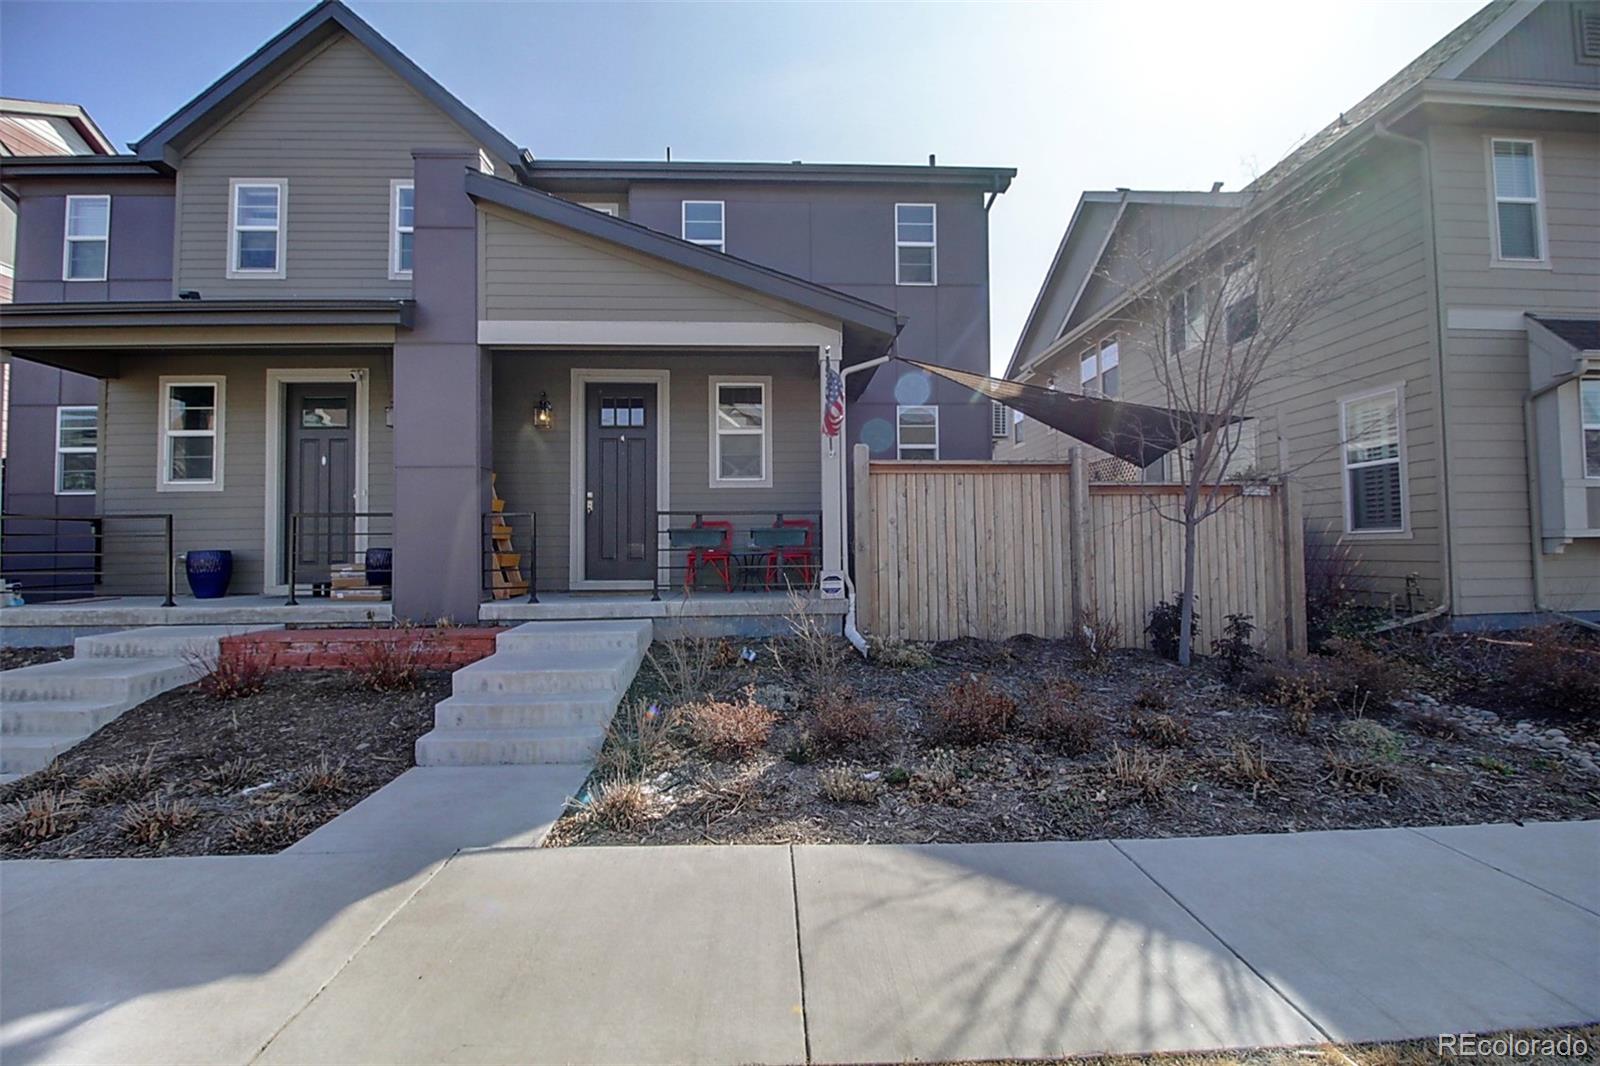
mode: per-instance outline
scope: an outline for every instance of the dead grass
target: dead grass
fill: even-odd
[[[924,669],[933,665],[932,655],[925,647],[896,638],[881,638],[874,636],[869,639],[869,659],[875,664],[886,668],[903,670]]]
[[[1360,751],[1330,747],[1324,751],[1325,780],[1334,785],[1355,792],[1369,792],[1387,795],[1401,787],[1403,779],[1396,765],[1391,761],[1380,759]]]
[[[342,759],[335,763],[328,755],[322,754],[316,762],[297,771],[292,780],[294,790],[308,795],[322,797],[340,796],[348,792],[351,787],[346,761]]]
[[[934,700],[931,707],[930,731],[939,742],[961,745],[980,744],[1000,739],[1011,729],[1017,718],[1016,701],[999,689],[987,675],[969,674],[945,688]]]
[[[237,850],[255,853],[281,850],[303,837],[315,827],[317,819],[291,806],[275,806],[259,812],[238,817],[229,822],[226,827],[229,843]]]
[[[46,789],[37,792],[25,799],[0,806],[0,838],[12,844],[26,845],[53,838],[68,832],[75,828],[86,814],[86,806],[78,793],[59,789]]]
[[[652,813],[652,797],[643,784],[636,781],[617,780],[602,783],[595,787],[582,808],[583,814],[600,827],[618,831],[636,830],[651,819]]]
[[[599,776],[604,779],[638,778],[657,768],[671,748],[672,737],[680,722],[680,716],[674,708],[641,699],[626,700],[617,711],[596,764]]]
[[[851,648],[839,633],[830,627],[839,624],[832,616],[824,616],[808,611],[808,597],[802,592],[791,589],[788,594],[789,608],[784,618],[790,635],[779,642],[780,654],[803,681],[815,691],[825,690],[837,682]]]
[[[77,782],[77,789],[89,804],[98,804],[124,802],[144,797],[160,786],[160,778],[154,763],[155,749],[151,748],[142,762],[132,760],[109,765],[101,765]]]
[[[1139,713],[1132,716],[1130,728],[1135,737],[1159,748],[1168,749],[1181,747],[1189,741],[1191,733],[1189,726],[1181,720],[1167,713],[1154,714]]]
[[[356,656],[350,667],[352,673],[369,689],[380,692],[410,691],[418,687],[423,677],[421,662],[424,644],[412,623],[400,623],[381,639],[368,642]]]
[[[824,769],[818,776],[818,793],[832,802],[867,805],[876,804],[882,788],[881,780],[864,778],[859,770],[849,766],[837,766]]]
[[[129,804],[124,810],[118,826],[124,835],[141,844],[150,845],[160,844],[170,836],[188,827],[199,817],[199,808],[191,801],[181,798],[171,799],[158,795],[150,799]]]
[[[1223,779],[1239,787],[1249,789],[1256,793],[1276,788],[1277,782],[1271,761],[1260,743],[1240,739],[1234,741],[1229,754],[1220,767],[1220,774]]]
[[[684,702],[696,699],[704,694],[707,678],[723,663],[729,652],[726,642],[719,639],[688,637],[677,639],[652,642],[646,651],[646,658],[672,702]]]
[[[1118,744],[1114,746],[1107,762],[1107,772],[1110,782],[1119,788],[1130,791],[1144,802],[1162,801],[1178,779],[1167,754],[1157,755],[1138,744],[1126,750]]]
[[[265,771],[261,760],[253,757],[242,756],[205,768],[199,775],[199,783],[206,790],[222,793],[233,793],[260,782]]]
[[[183,653],[183,659],[199,677],[198,686],[203,693],[217,700],[231,700],[256,695],[264,689],[270,671],[264,661],[252,656],[230,656],[226,657],[190,650]]]
[[[682,713],[694,744],[715,759],[729,760],[745,757],[760,749],[769,738],[776,720],[774,712],[755,700],[752,689],[747,688],[741,697],[729,699],[706,698],[684,707]]]

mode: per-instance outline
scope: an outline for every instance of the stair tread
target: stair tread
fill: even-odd
[[[8,733],[0,734],[0,748],[70,747],[86,739],[88,734],[74,732],[61,734],[39,733]]]
[[[498,651],[492,655],[462,668],[458,673],[489,673],[572,672],[621,669],[631,664],[631,654],[624,649],[585,649],[536,648],[516,651]]]
[[[554,705],[572,703],[608,703],[617,701],[617,694],[609,690],[582,690],[573,692],[549,691],[505,692],[493,692],[473,691],[453,694],[438,702],[489,706],[536,706],[549,704]]]
[[[111,657],[93,656],[32,665],[0,672],[0,682],[8,680],[30,680],[53,678],[105,678],[141,676],[188,668],[188,664],[180,657]]]
[[[589,737],[603,734],[606,728],[598,724],[588,725],[574,725],[458,728],[454,727],[436,727],[419,739],[466,741],[509,741],[521,739],[547,739],[567,737]]]
[[[12,711],[28,711],[45,710],[71,712],[119,709],[124,706],[124,701],[116,699],[86,699],[78,698],[64,699],[31,697],[23,699],[6,699],[4,706],[0,708],[0,714]]]

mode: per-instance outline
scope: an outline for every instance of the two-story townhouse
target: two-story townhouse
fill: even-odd
[[[1154,334],[1196,337],[1205,325],[1193,316],[1227,292],[1217,251],[1294,194],[1337,172],[1342,193],[1325,217],[1329,247],[1358,249],[1354,283],[1303,330],[1250,396],[1247,465],[1277,471],[1281,440],[1291,474],[1304,484],[1309,541],[1347,546],[1360,581],[1381,601],[1449,612],[1459,625],[1508,625],[1546,611],[1594,615],[1600,608],[1600,351],[1600,4],[1499,0],[1487,6],[1240,193],[1088,193],[1069,226],[1006,372],[1015,381],[1108,392],[1139,403],[1168,403],[1154,360],[1172,358]],[[1051,429],[1025,419],[994,444],[996,458],[1058,458],[1067,442]],[[1161,269],[1118,275],[1136,247]],[[1164,477],[1170,461],[1143,474]]]
[[[42,516],[37,520],[15,519],[5,524],[6,543],[0,543],[0,576],[38,597],[81,594],[93,586],[93,557],[69,553],[91,539],[87,522],[54,519],[85,519],[96,511],[95,464],[99,385],[93,378],[22,359],[6,359],[0,366],[0,509],[10,515]],[[0,162],[16,156],[75,156],[112,154],[116,150],[82,106],[0,97]],[[0,188],[0,304],[12,302],[16,235],[16,203]]]
[[[406,618],[476,617],[488,565],[483,524],[496,490],[509,513],[534,513],[537,537],[516,540],[542,590],[643,589],[682,577],[663,568],[693,539],[716,570],[790,546],[815,555],[825,573],[843,570],[843,471],[849,440],[867,440],[879,454],[970,456],[987,452],[987,407],[912,375],[842,373],[911,344],[928,358],[982,369],[988,363],[986,208],[1015,172],[993,167],[543,162],[492,128],[336,0],[313,9],[132,146],[132,154],[80,161],[9,159],[3,180],[20,205],[17,301],[2,317],[7,350],[101,378],[104,394],[99,470],[103,511],[173,514],[177,550],[230,549],[238,591],[284,591],[293,572],[320,573],[392,522],[394,613]],[[89,201],[110,205],[104,272],[83,278],[60,258],[73,208]],[[848,379],[848,439],[825,433],[823,412]],[[293,514],[371,515],[320,521],[315,536],[297,536]],[[688,522],[717,532],[682,538],[661,531]]]

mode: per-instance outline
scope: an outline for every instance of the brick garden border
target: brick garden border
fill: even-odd
[[[333,628],[266,631],[229,636],[221,639],[221,660],[254,660],[272,670],[318,670],[355,668],[367,661],[375,644],[416,646],[416,665],[428,670],[457,669],[494,653],[496,637],[508,627],[478,627],[451,629]]]

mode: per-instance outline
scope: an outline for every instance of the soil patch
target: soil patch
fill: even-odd
[[[450,693],[448,673],[426,674],[415,689],[377,693],[346,672],[298,672],[272,674],[259,694],[228,700],[214,699],[194,684],[165,693],[121,716],[57,759],[53,767],[0,788],[0,802],[25,805],[39,793],[54,793],[67,801],[60,831],[44,840],[27,840],[13,828],[0,839],[0,854],[6,857],[69,858],[278,852],[413,766],[414,739],[431,728],[433,705]]]
[[[716,652],[702,689],[716,699],[737,701],[746,691],[775,713],[771,735],[748,756],[712,758],[693,738],[682,707],[674,707],[663,677],[647,663],[617,719],[586,799],[556,824],[548,846],[627,844],[960,842],[1159,837],[1600,817],[1600,779],[1557,751],[1511,744],[1494,732],[1475,732],[1449,705],[1406,694],[1389,707],[1365,702],[1295,717],[1273,697],[1249,694],[1210,665],[1186,670],[1146,652],[1116,652],[1102,669],[1089,671],[1067,643],[1018,637],[1004,643],[966,640],[934,646],[928,666],[896,670],[850,657],[828,683],[808,685],[796,651],[781,640]],[[939,710],[957,700],[1016,709],[994,739],[954,738]],[[819,744],[817,712],[824,693],[846,693],[863,707],[852,713],[877,724],[857,729],[853,743]],[[959,721],[983,731],[989,719],[965,714]],[[1558,708],[1522,708],[1527,714],[1556,713]]]
[[[0,670],[9,670],[34,665],[64,660],[72,657],[73,649],[70,645],[59,647],[0,647]]]

